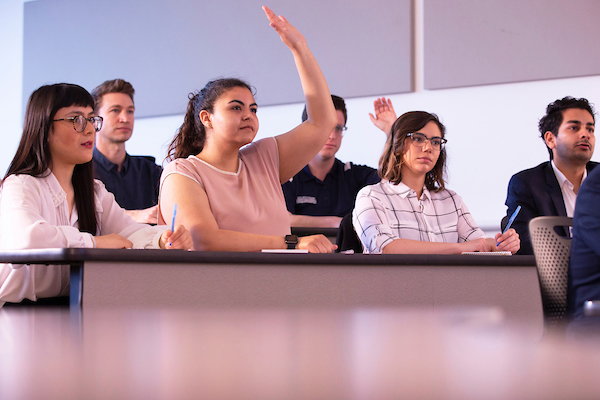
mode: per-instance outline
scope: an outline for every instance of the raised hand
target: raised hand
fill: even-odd
[[[386,133],[386,135],[389,135],[391,128],[397,117],[394,109],[391,100],[384,97],[374,100],[374,107],[375,115],[369,113],[370,118],[374,125]]]
[[[300,46],[306,45],[306,41],[302,34],[282,16],[276,16],[274,12],[264,5],[263,9],[270,23],[270,26],[273,27],[280,36],[281,40],[292,50],[296,49]]]

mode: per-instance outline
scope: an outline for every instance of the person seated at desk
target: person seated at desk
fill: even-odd
[[[509,183],[506,197],[507,215],[500,224],[503,230],[509,218],[519,205],[523,207],[512,225],[520,236],[522,243],[518,255],[533,254],[533,250],[528,227],[530,219],[540,216],[564,216],[573,217],[578,190],[587,175],[598,163],[590,161],[594,151],[595,139],[595,113],[591,104],[584,98],[576,99],[569,96],[555,101],[547,106],[546,115],[539,120],[540,135],[549,152],[550,161],[520,172],[512,176]],[[563,232],[568,237],[570,232]]]
[[[117,202],[136,222],[157,224],[157,218],[159,185],[162,168],[155,163],[153,157],[145,156],[130,156],[126,151],[126,143],[132,136],[135,119],[134,88],[130,83],[121,79],[107,80],[91,92],[95,102],[95,111],[103,120],[102,127],[97,135],[93,157],[94,171],[94,177],[104,183],[108,191],[113,193]]]
[[[355,165],[351,162],[344,163],[335,157],[341,145],[344,132],[346,130],[347,112],[344,99],[338,96],[331,95],[336,112],[338,123],[332,131],[326,143],[315,157],[297,174],[291,179],[282,185],[287,208],[290,213],[291,227],[314,227],[337,228],[340,224],[341,219],[352,211],[357,193],[363,187],[380,181],[377,170],[363,165]],[[302,117],[303,122],[309,118],[305,106]]]
[[[311,252],[332,252],[336,247],[323,235],[299,237],[290,234],[290,220],[280,186],[298,172],[322,147],[336,123],[335,111],[325,79],[304,38],[285,18],[276,16],[269,8],[263,7],[270,23],[293,54],[305,95],[309,119],[288,133],[252,142],[258,130],[257,106],[250,86],[239,79],[221,79],[210,82],[190,99],[183,124],[169,147],[169,159],[176,159],[166,166],[162,176],[159,200],[160,222],[168,221],[176,204],[179,219],[190,229],[196,249],[218,251],[259,251],[263,249],[305,249]]]
[[[92,162],[94,138],[102,123],[102,118],[94,115],[92,96],[81,86],[62,83],[41,87],[32,93],[27,105],[22,136],[16,153],[1,184],[0,201],[0,248],[6,250],[41,248],[95,247],[102,248],[178,248],[189,249],[193,247],[191,237],[185,227],[179,226],[172,232],[163,227],[154,227],[134,222],[118,204],[100,181],[93,179]],[[0,306],[7,302],[19,302],[23,300],[63,296],[69,294],[69,265],[26,265],[0,264]]]
[[[462,199],[454,192],[445,188],[444,174],[446,167],[445,128],[436,115],[421,111],[413,111],[401,115],[392,126],[379,163],[379,173],[382,178],[380,183],[363,188],[358,194],[353,214],[353,225],[361,241],[365,253],[406,253],[459,254],[463,252],[518,251],[520,242],[518,235],[513,229],[497,234],[494,239],[485,237],[484,232],[477,226]]]
[[[583,307],[586,300],[600,300],[600,208],[598,204],[600,197],[600,168],[595,168],[581,185],[577,198],[573,221],[573,236],[570,254],[570,264],[568,272],[567,313],[578,319],[584,318]]]

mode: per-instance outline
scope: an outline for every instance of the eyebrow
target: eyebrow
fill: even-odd
[[[238,103],[243,106],[245,105],[242,101],[238,100],[231,100],[228,104],[234,103]],[[255,103],[252,103],[248,106],[252,107],[253,106],[257,107],[259,106]]]
[[[428,138],[428,139],[432,139],[436,138],[443,139],[443,137],[441,136],[432,136],[431,138],[424,134],[425,133],[419,132],[414,132],[416,135],[417,133],[422,135]]]
[[[117,104],[113,104],[108,106],[109,109],[116,108],[122,108],[131,109],[135,109],[135,106],[133,105],[126,107],[122,107],[121,105]]]
[[[65,118],[67,117],[79,115],[84,116],[86,115],[83,112],[79,111],[72,111],[66,114],[65,113]],[[92,109],[92,111],[88,113],[88,117],[96,115],[95,114],[95,113]]]
[[[567,124],[571,124],[569,123],[577,124],[581,125],[582,123],[581,121],[575,120],[570,120],[565,123]],[[590,122],[586,123],[586,126],[595,126],[595,123],[593,122]]]

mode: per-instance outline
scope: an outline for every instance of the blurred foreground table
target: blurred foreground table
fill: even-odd
[[[255,310],[207,309],[136,309],[86,310],[82,322],[71,318],[70,310],[33,307],[6,307],[0,310],[0,399],[7,399],[409,399],[583,399],[600,398],[600,347],[597,340],[570,342],[549,335],[538,341],[524,338],[518,326],[507,325],[499,309],[446,309],[435,312],[416,309],[369,308],[348,310],[272,309]]]

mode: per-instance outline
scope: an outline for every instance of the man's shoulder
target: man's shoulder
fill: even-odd
[[[598,162],[590,161],[589,161],[586,166],[586,168],[588,171],[588,172],[592,170],[599,164]]]
[[[350,161],[343,163],[341,161],[339,162],[343,164],[344,171],[365,171],[369,172],[376,171],[376,169],[366,165],[356,164]]]
[[[536,178],[542,175],[546,172],[548,168],[551,168],[550,162],[546,161],[534,167],[523,170],[514,174],[512,178],[529,179]]]
[[[293,177],[283,184],[284,187],[289,187],[293,185],[297,185],[304,184],[311,181],[315,179],[307,165],[297,173]]]
[[[381,180],[376,169],[366,165],[355,164],[351,162],[346,162],[343,166],[343,173],[345,177],[356,182],[356,184],[361,187],[365,185],[377,183]]]
[[[162,170],[162,167],[156,164],[156,158],[152,156],[146,155],[137,155],[133,156],[128,154],[129,161],[131,164],[146,168],[154,169],[158,169]]]

